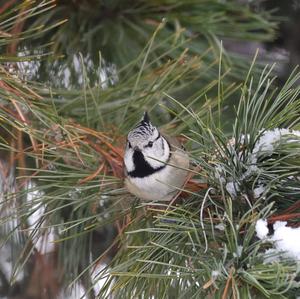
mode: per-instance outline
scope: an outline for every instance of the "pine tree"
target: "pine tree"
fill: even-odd
[[[140,1],[61,1],[6,1],[0,5],[1,64],[0,69],[0,213],[1,217],[0,240],[0,296],[7,298],[275,298],[296,298],[299,294],[299,260],[288,253],[282,253],[276,240],[266,236],[260,237],[259,222],[267,220],[269,227],[288,220],[289,231],[297,231],[300,217],[300,122],[299,75],[297,68],[281,87],[276,86],[276,69],[260,59],[258,53],[251,59],[224,50],[222,41],[270,41],[275,34],[276,22],[270,13],[231,1],[164,0]],[[190,180],[172,203],[144,203],[135,198],[124,189],[122,160],[126,135],[147,109],[154,122],[171,135],[180,136],[191,158]]]

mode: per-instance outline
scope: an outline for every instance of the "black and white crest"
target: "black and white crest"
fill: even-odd
[[[153,126],[150,120],[149,116],[147,112],[144,112],[143,118],[141,120],[133,130],[129,132],[128,137],[129,140],[137,139],[142,140],[148,140],[150,136],[153,136],[157,130],[155,126]]]
[[[145,111],[142,119],[141,122],[148,123],[150,123],[150,119],[148,114],[147,111]]]

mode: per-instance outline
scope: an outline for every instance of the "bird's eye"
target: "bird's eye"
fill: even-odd
[[[151,141],[149,141],[147,146],[151,148],[153,146],[153,142]]]
[[[128,140],[128,147],[131,148],[132,148],[131,144]]]

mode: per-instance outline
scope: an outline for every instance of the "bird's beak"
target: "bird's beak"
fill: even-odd
[[[134,151],[136,151],[140,152],[141,151],[139,147],[138,146],[134,146],[133,150],[134,148]]]

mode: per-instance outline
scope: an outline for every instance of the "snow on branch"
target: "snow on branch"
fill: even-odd
[[[241,135],[237,141],[235,138],[230,139],[226,146],[226,150],[220,153],[219,157],[221,162],[216,164],[215,169],[215,176],[223,185],[232,198],[236,198],[239,195],[245,196],[251,192],[254,200],[265,196],[269,188],[268,181],[274,181],[276,174],[268,175],[271,163],[276,163],[282,161],[282,159],[294,158],[300,156],[300,131],[283,128],[275,128],[270,130],[261,131],[257,136]],[[298,180],[300,176],[286,176],[293,180]],[[296,166],[291,161],[290,166],[294,167],[293,172]],[[288,166],[286,166],[286,171],[288,174]],[[244,189],[251,187],[251,190]],[[281,173],[281,178],[285,177]],[[290,165],[286,163],[284,165]]]
[[[287,222],[283,221],[277,221],[273,224],[274,232],[272,235],[268,236],[269,230],[267,226],[268,225],[267,220],[259,219],[256,223],[256,233],[258,238],[266,242],[271,242],[274,247],[265,251],[265,258],[264,262],[267,263],[276,261],[280,258],[289,258],[300,262],[300,227],[296,228],[288,227]]]

